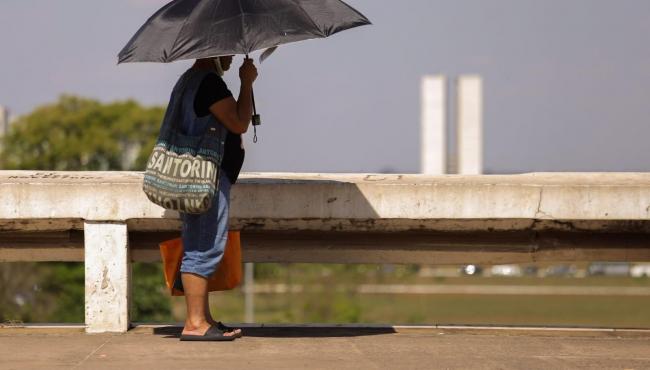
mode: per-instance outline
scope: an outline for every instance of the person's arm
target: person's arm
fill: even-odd
[[[252,98],[253,84],[257,76],[257,70],[252,59],[246,58],[240,69],[240,75],[241,85],[239,97],[237,101],[231,97],[219,101],[210,106],[211,113],[233,133],[240,134],[247,132],[251,119],[253,111],[252,106]]]

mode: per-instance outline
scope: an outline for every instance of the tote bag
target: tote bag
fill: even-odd
[[[182,76],[174,90],[171,101],[162,124],[157,142],[147,162],[143,185],[143,191],[152,202],[166,209],[191,214],[200,214],[206,212],[211,207],[213,199],[218,188],[218,182],[225,138],[226,129],[214,119],[203,136],[188,136],[183,134],[180,129],[180,125],[184,119],[189,119],[183,112],[182,105],[185,91],[189,84],[199,83],[208,72],[190,72]]]
[[[229,231],[224,254],[216,272],[208,279],[208,291],[221,291],[234,289],[241,283],[242,275],[241,254],[240,231]],[[163,265],[163,271],[166,285],[172,296],[183,296],[184,294],[179,283],[180,277],[180,267],[183,254],[183,246],[181,237],[163,242],[159,244]]]

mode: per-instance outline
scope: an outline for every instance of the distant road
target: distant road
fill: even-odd
[[[438,284],[417,284],[411,285],[389,284],[362,284],[352,288],[338,285],[337,290],[344,291],[355,290],[360,294],[399,294],[422,295],[449,294],[488,295],[562,295],[603,296],[650,296],[650,287],[582,286],[558,286],[504,285],[460,285]],[[306,285],[295,284],[291,285],[283,284],[256,284],[254,288],[255,293],[270,294],[313,292],[319,292],[325,290],[322,285]]]

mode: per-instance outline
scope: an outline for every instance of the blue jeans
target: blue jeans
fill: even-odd
[[[184,251],[180,271],[184,273],[193,273],[208,278],[216,271],[224,253],[228,235],[228,224],[231,183],[223,170],[220,171],[218,194],[215,194],[211,208],[206,213],[197,215],[189,214],[181,214],[182,224],[182,236]]]

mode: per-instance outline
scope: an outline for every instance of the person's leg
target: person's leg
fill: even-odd
[[[223,256],[227,239],[227,227],[230,185],[226,176],[221,175],[218,194],[213,201],[212,207],[204,214],[198,215],[183,214],[183,230],[182,234],[184,247],[184,253],[181,265],[181,277],[185,293],[187,310],[187,317],[183,334],[194,335],[203,335],[211,325],[217,324],[211,317],[208,303],[207,278],[214,273]],[[232,331],[223,335],[233,335]]]
[[[207,321],[205,301],[208,295],[207,288],[207,279],[198,275],[190,273],[182,273],[181,275],[185,296],[187,312],[187,316],[182,334],[185,335],[203,335],[209,328],[211,324]]]
[[[218,201],[217,232],[215,239],[215,244],[218,244],[220,249],[224,251],[227,244],[229,225],[228,227],[229,216],[231,183],[225,171],[221,171],[220,174],[219,197]],[[208,321],[212,324],[217,326],[225,330],[225,326],[212,318],[209,306],[209,298],[206,296],[205,304]],[[231,328],[229,332],[239,336],[241,336],[241,329],[237,329]]]

